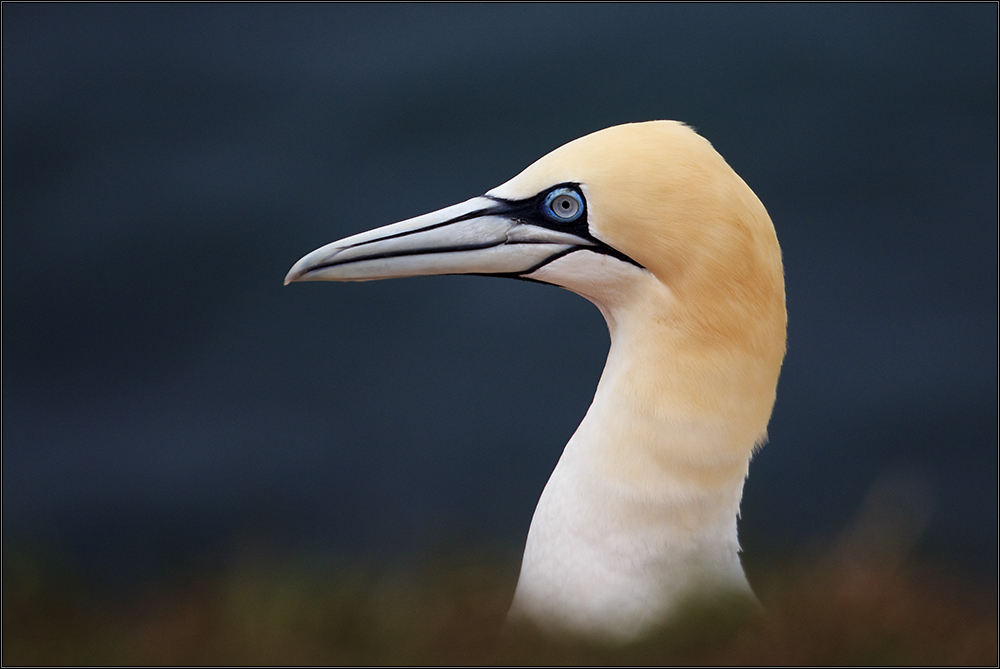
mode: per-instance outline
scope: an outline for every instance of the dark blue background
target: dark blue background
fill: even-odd
[[[565,141],[613,124],[659,118],[682,119],[707,137],[757,193],[772,215],[785,256],[790,342],[767,446],[754,459],[745,492],[741,537],[749,558],[828,540],[844,529],[877,481],[906,479],[931,514],[920,548],[958,563],[995,569],[997,538],[997,4],[801,6],[520,6],[3,5],[3,520],[5,540],[43,545],[118,579],[260,544],[286,551],[399,557],[461,543],[520,550],[539,491],[592,397],[609,342],[602,318],[586,300],[552,287],[477,277],[442,277],[357,284],[280,285],[292,262],[325,242],[482,194]]]

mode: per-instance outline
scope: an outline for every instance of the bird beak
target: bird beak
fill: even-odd
[[[306,255],[293,265],[285,279],[285,284],[295,281],[361,281],[400,277],[447,274],[482,274],[518,277],[528,274],[551,261],[575,250],[595,246],[596,242],[568,232],[532,224],[523,220],[524,204],[483,196],[431,213],[355,235],[324,246]]]

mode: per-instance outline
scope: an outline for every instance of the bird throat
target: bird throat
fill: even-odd
[[[690,370],[726,369],[724,364],[707,364],[705,350],[686,351],[682,334],[668,324],[669,305],[661,299],[657,310],[628,296],[629,311],[600,303],[611,331],[612,346],[591,407],[565,448],[538,502],[527,538],[521,572],[509,620],[531,622],[549,631],[626,641],[640,637],[693,597],[732,591],[753,597],[740,564],[736,520],[750,456],[760,431],[755,421],[727,414],[736,390],[724,378],[689,379]],[[706,387],[727,388],[714,396],[698,389]],[[687,358],[698,355],[697,365]]]

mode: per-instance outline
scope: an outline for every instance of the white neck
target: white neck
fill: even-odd
[[[639,280],[633,275],[627,278],[638,290],[585,295],[597,303],[607,319],[613,343],[591,407],[563,453],[540,498],[530,526],[510,619],[528,619],[548,629],[623,639],[634,638],[661,621],[689,596],[709,590],[734,590],[753,597],[739,561],[736,521],[750,454],[761,429],[733,429],[734,414],[739,414],[739,389],[730,382],[719,399],[705,398],[704,388],[727,384],[723,364],[704,364],[704,348],[695,354],[673,345],[679,335],[675,323],[669,323],[671,294],[648,275]],[[691,374],[701,368],[703,378],[691,379]]]

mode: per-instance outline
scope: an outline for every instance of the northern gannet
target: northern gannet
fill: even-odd
[[[527,620],[549,631],[628,641],[663,622],[691,595],[732,591],[753,597],[740,562],[736,519],[751,455],[764,441],[785,349],[786,315],[781,253],[771,219],[754,193],[704,138],[675,120],[613,126],[583,137],[554,150],[499,187],[460,204],[343,239],[313,251],[294,264],[284,281],[357,281],[435,274],[475,274],[519,278],[562,286],[592,301],[605,317],[611,336],[609,355],[590,408],[566,446],[541,495],[531,521],[509,620]]]

